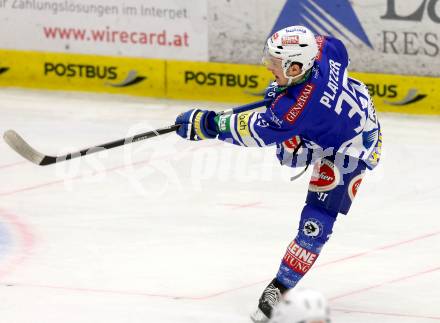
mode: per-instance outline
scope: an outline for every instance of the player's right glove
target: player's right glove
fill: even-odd
[[[197,109],[193,109],[179,115],[176,119],[175,124],[180,124],[181,126],[175,131],[178,135],[185,139],[193,141],[197,141],[207,139],[212,139],[216,137],[218,133],[216,129],[214,118],[217,114],[213,111],[210,111]]]

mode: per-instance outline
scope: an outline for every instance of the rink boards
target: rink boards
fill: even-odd
[[[230,102],[250,102],[260,98],[273,77],[263,66],[219,63],[119,57],[95,56],[89,55],[0,50],[0,87],[20,87],[56,90],[87,91],[164,98]],[[378,110],[383,111],[416,114],[440,114],[440,95],[438,90],[440,86],[440,78],[351,72],[349,76],[362,80],[368,87]]]

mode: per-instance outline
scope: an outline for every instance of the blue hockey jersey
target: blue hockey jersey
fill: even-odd
[[[376,166],[380,158],[381,140],[380,127],[372,100],[365,85],[359,81],[348,77],[347,69],[349,62],[347,50],[341,41],[331,37],[317,36],[319,51],[314,64],[308,77],[303,83],[288,87],[277,91],[278,87],[275,81],[268,89],[267,96],[272,96],[273,100],[266,108],[264,112],[249,112],[220,116],[217,120],[217,127],[219,131],[219,139],[243,146],[261,146],[278,145],[277,153],[280,160],[288,161],[288,165],[293,167],[300,166],[295,158],[289,158],[288,154],[293,154],[292,140],[301,142],[303,152],[321,152],[308,160],[339,153],[363,160],[370,169]]]

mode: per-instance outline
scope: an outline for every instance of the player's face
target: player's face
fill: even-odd
[[[270,56],[265,56],[263,59],[263,63],[269,71],[273,74],[278,85],[282,86],[287,85],[288,81],[288,80],[284,75],[284,73],[281,65],[281,59]]]

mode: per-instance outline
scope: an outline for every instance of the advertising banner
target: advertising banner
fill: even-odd
[[[269,3],[265,0],[253,0],[253,5],[246,5],[237,1],[226,4],[210,1],[209,55],[211,61],[247,64],[259,64],[264,43],[268,36],[277,30],[292,25],[303,25],[312,30],[315,34],[330,35],[342,40],[348,49],[351,60],[351,69],[355,71],[405,75],[440,76],[440,0],[371,0],[367,1],[357,0],[274,0]]]
[[[244,65],[215,63],[187,62],[171,61],[167,63],[167,97],[178,99],[193,99],[211,101],[238,102],[250,102],[253,100],[259,100],[263,94],[273,75],[263,67],[252,65]]]
[[[190,62],[183,62],[169,61],[167,65],[167,91],[166,98],[232,102],[248,103],[262,98],[266,88],[273,80],[273,75],[262,66],[233,64]],[[412,114],[426,114],[431,115],[440,114],[440,78],[428,77],[412,77],[409,83],[408,76],[370,73],[350,73],[349,76],[359,80],[366,84],[378,111]]]
[[[0,49],[7,49],[42,51],[98,55],[205,61],[208,59],[207,30],[207,0],[149,0],[145,1],[97,0],[0,0]]]
[[[409,76],[368,73],[350,73],[350,77],[358,79],[367,85],[370,94],[378,111],[393,112],[409,114],[426,114],[431,115],[440,114],[440,93],[438,90],[440,87],[440,78],[428,77],[413,77],[409,80]]]
[[[45,89],[101,92],[142,96],[165,97],[165,61],[152,59],[128,58],[121,58],[97,56],[18,51],[0,50],[0,86],[9,87],[21,87]]]
[[[198,100],[240,103],[248,103],[261,99],[267,87],[273,79],[272,75],[264,66],[202,62],[174,61],[152,59],[111,57],[87,55],[0,50],[0,86],[9,87],[22,87],[46,89],[100,92],[162,98]],[[369,73],[350,73],[350,76],[360,80],[367,85],[378,111],[384,111],[414,114],[440,114],[440,78],[426,77],[411,77],[410,83],[407,76]]]

